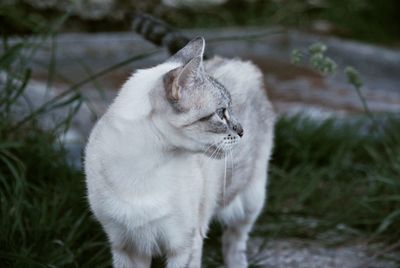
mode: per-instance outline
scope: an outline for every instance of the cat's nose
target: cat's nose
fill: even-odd
[[[243,136],[243,133],[244,131],[241,125],[239,124],[233,126],[233,130],[241,137]]]

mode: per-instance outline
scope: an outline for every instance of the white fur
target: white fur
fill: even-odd
[[[115,104],[111,108],[117,115],[128,120],[135,120],[144,117],[149,114],[151,110],[151,106],[149,98],[149,91],[154,88],[160,79],[160,74],[164,74],[169,71],[179,66],[181,64],[174,62],[167,62],[149,69],[139,70],[131,76],[123,86],[114,102]]]
[[[233,177],[230,188],[226,189],[227,195],[232,197],[225,207],[218,203],[221,197],[225,160],[210,159],[203,154],[186,151],[171,152],[169,145],[156,129],[162,126],[151,119],[152,108],[150,98],[150,91],[161,83],[162,76],[170,70],[177,67],[178,63],[165,63],[152,68],[138,71],[125,84],[109,109],[93,129],[86,148],[85,167],[89,202],[93,212],[106,231],[112,247],[114,267],[149,267],[152,256],[161,253],[167,255],[167,267],[201,267],[202,241],[212,217],[217,214],[228,227],[228,231],[224,235],[224,249],[225,261],[228,267],[246,267],[247,263],[246,258],[242,256],[246,246],[247,235],[264,202],[267,164],[272,146],[272,130],[259,146],[264,148],[259,154],[256,165],[252,169],[253,178],[242,177],[239,170],[237,178]],[[234,103],[247,93],[256,90],[260,91],[260,84],[248,87],[246,81],[259,80],[259,73],[242,62],[233,61],[218,71],[216,77],[231,91]],[[251,142],[251,133],[245,133],[242,143]],[[235,180],[241,190],[236,192]],[[233,75],[238,82],[230,82]],[[238,103],[238,109],[243,109],[243,104]],[[237,68],[243,71],[237,76]],[[236,162],[241,161],[239,156]]]

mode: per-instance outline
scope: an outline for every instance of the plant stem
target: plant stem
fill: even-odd
[[[353,85],[359,98],[361,101],[364,111],[368,117],[370,119],[373,126],[376,131],[379,127],[379,125],[375,118],[375,117],[369,108],[366,100],[364,96],[361,91],[361,87],[359,86]]]
[[[46,102],[34,111],[18,122],[9,130],[13,131],[32,119],[41,114],[50,110],[51,108],[56,106],[55,103],[60,100],[64,97],[71,93],[75,91],[80,87],[112,71],[122,67],[128,64],[155,54],[161,50],[157,49],[149,52],[131,57],[125,60],[111,66],[100,71],[93,75],[88,77],[73,85],[68,89],[51,99]]]

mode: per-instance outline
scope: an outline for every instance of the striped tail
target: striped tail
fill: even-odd
[[[134,15],[132,23],[132,27],[137,33],[141,35],[147,40],[159,46],[163,46],[167,48],[170,54],[173,55],[187,44],[191,40],[182,34],[171,27],[164,22],[151,16],[143,13],[139,13]]]

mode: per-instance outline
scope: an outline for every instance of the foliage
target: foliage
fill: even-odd
[[[310,45],[307,51],[303,51],[295,48],[292,52],[292,63],[299,64],[304,60],[308,60],[308,64],[315,70],[319,72],[324,75],[333,74],[337,71],[337,64],[329,57],[325,55],[327,48],[325,44],[318,42]]]
[[[3,44],[3,52],[0,57],[0,200],[0,235],[0,267],[48,267],[71,266],[103,267],[107,265],[108,251],[105,247],[104,235],[98,226],[93,224],[85,199],[83,177],[81,173],[71,168],[67,163],[63,146],[57,139],[57,133],[68,128],[70,120],[83,100],[76,88],[54,98],[38,107],[30,107],[30,101],[24,95],[29,83],[33,56],[46,39],[53,38],[57,28],[51,28],[32,40],[24,39],[10,44],[5,37]],[[75,107],[52,129],[44,131],[39,125],[41,115],[48,114],[62,107]],[[54,70],[54,60],[50,59],[47,89],[51,87]],[[22,105],[26,111],[22,118],[14,113]],[[66,18],[62,17],[60,23]],[[54,27],[60,26],[56,23]]]
[[[0,267],[106,267],[110,257],[106,245],[106,240],[100,227],[94,223],[89,211],[85,196],[83,177],[81,173],[70,168],[66,162],[64,150],[55,148],[56,141],[54,135],[43,131],[33,125],[9,135],[8,128],[11,122],[3,121],[0,127],[0,200],[0,214]]]
[[[294,235],[304,237],[314,237],[320,233],[329,230],[333,230],[339,226],[346,226],[349,230],[353,230],[352,235],[388,234],[387,239],[395,241],[399,239],[400,233],[397,227],[400,223],[399,211],[400,189],[400,180],[398,176],[400,172],[400,138],[396,134],[400,129],[400,125],[397,119],[387,119],[383,131],[379,136],[371,134],[371,128],[367,121],[361,119],[357,122],[342,122],[331,120],[317,123],[309,119],[301,118],[283,118],[278,122],[277,127],[275,151],[271,167],[271,173],[270,202],[265,219],[266,223],[271,220],[271,213],[278,221],[274,223],[277,234]],[[286,222],[290,219],[295,220],[299,218],[308,219],[316,219],[317,224],[311,228],[300,228],[295,224]]]
[[[306,62],[313,70],[317,71],[323,75],[334,75],[336,72],[338,67],[335,61],[329,57],[324,54],[327,50],[327,46],[323,43],[317,42],[309,46],[307,50],[295,49],[292,50],[291,57],[292,63],[296,64],[300,64]],[[370,110],[367,102],[361,90],[363,85],[363,82],[358,71],[354,67],[350,66],[345,66],[344,71],[348,83],[355,89],[356,93],[362,104],[365,113],[370,119],[373,124],[376,132],[380,127],[378,122],[375,120],[374,116]]]

